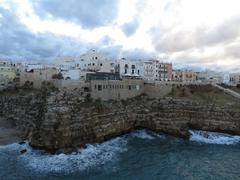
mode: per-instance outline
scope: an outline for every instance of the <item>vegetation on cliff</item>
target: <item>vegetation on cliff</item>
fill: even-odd
[[[236,98],[229,95],[225,93],[219,89],[210,85],[189,85],[185,86],[174,86],[171,93],[167,95],[167,97],[178,98],[182,98],[191,100],[199,102],[205,104],[215,104],[219,106],[226,106],[230,109],[234,111],[240,111],[240,103],[239,99]]]

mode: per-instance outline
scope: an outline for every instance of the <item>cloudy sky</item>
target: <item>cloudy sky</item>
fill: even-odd
[[[65,0],[0,0],[0,57],[7,58],[24,59],[51,63],[55,56],[78,56],[82,53],[91,48],[95,48],[114,58],[126,57],[134,59],[144,59],[168,56],[174,64],[189,67],[208,68],[226,71],[240,71],[240,0]]]

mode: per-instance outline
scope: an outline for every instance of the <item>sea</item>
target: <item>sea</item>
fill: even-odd
[[[203,179],[212,180],[240,180],[240,136],[233,136],[226,134],[201,131],[190,131],[191,135],[190,140],[185,140],[162,134],[158,134],[145,130],[138,130],[99,144],[88,144],[85,148],[69,154],[58,153],[54,154],[50,154],[44,151],[32,149],[27,142],[23,144],[16,143],[2,146],[0,146],[0,180],[81,180],[89,179],[94,180],[120,179],[127,180],[149,180],[153,179],[172,180],[199,180]],[[26,153],[20,154],[23,149],[27,149]]]

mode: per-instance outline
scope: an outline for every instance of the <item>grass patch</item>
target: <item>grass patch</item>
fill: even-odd
[[[172,91],[171,93],[167,95],[167,97],[180,98],[185,98],[194,100],[199,102],[206,103],[211,103],[216,104],[222,106],[229,106],[235,111],[240,111],[240,100],[234,97],[229,95],[218,89],[217,88],[210,85],[190,85],[186,86],[181,86],[173,87]]]

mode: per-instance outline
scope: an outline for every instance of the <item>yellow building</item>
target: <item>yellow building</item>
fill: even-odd
[[[15,69],[14,69],[10,67],[0,67],[0,76],[3,80],[3,78],[8,79],[14,79],[16,77],[16,73]]]

